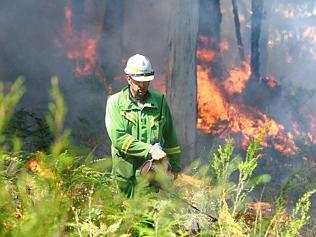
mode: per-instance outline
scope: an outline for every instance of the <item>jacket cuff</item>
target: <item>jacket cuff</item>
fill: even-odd
[[[149,153],[151,149],[151,148],[154,146],[150,144],[146,144],[148,145],[146,149],[146,153],[145,158],[147,159],[151,159],[151,154]]]

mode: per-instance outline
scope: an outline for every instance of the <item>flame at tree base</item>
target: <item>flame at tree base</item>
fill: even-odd
[[[224,87],[217,86],[216,80],[210,80],[212,77],[211,69],[204,66],[199,65],[197,66],[198,90],[198,115],[197,128],[208,134],[217,135],[224,137],[234,134],[240,134],[242,137],[242,146],[245,148],[248,144],[250,140],[262,135],[265,132],[266,137],[261,144],[266,147],[271,146],[276,150],[286,155],[294,155],[298,149],[295,144],[291,133],[286,133],[284,126],[283,126],[259,111],[245,105],[229,102],[226,95],[244,89],[243,85],[245,80],[238,80],[243,83],[237,83],[237,90],[230,89],[226,92],[223,88],[229,84],[231,87],[233,79],[231,75],[239,75],[240,78],[246,78],[249,73],[250,75],[249,66],[244,66],[245,71],[245,75],[240,74],[241,70],[235,70],[229,74],[228,81],[224,81]]]

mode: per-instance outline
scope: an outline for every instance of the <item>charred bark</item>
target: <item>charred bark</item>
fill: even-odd
[[[237,0],[232,0],[233,11],[235,27],[235,31],[237,42],[239,52],[240,60],[241,62],[245,61],[244,47],[243,44],[240,29],[240,25],[239,14],[238,9]]]
[[[250,78],[247,83],[246,93],[244,95],[244,99],[248,104],[261,110],[263,110],[269,106],[273,100],[279,95],[280,89],[276,82],[275,82],[269,78],[262,78],[260,74],[260,50],[261,28],[263,13],[263,0],[252,0],[252,5],[251,28],[251,59],[250,63],[252,72]],[[256,92],[260,89],[260,93]]]
[[[251,27],[251,67],[252,73],[251,78],[253,79],[257,79],[257,81],[260,77],[259,69],[260,67],[260,55],[259,44],[261,31],[262,11],[263,5],[263,1],[261,0],[252,0],[252,6]]]
[[[211,0],[210,2],[210,6],[211,12],[210,10],[211,19],[211,23],[210,28],[211,32],[211,36],[214,40],[214,43],[212,44],[212,48],[217,51],[219,52],[220,51],[221,35],[221,26],[222,16],[221,9],[220,0]]]
[[[195,145],[196,141],[196,123],[197,115],[196,74],[195,58],[196,44],[196,39],[198,27],[198,1],[184,0],[174,0],[171,7],[176,10],[171,17],[169,32],[169,53],[167,79],[167,93],[171,109],[174,117],[174,121],[181,146],[183,163],[187,164],[193,161],[196,157]]]
[[[262,77],[266,77],[268,68],[269,48],[268,43],[269,45],[270,27],[270,22],[271,10],[274,3],[273,0],[266,0],[264,4],[263,10],[262,25],[262,34],[260,43],[261,55],[261,61],[260,74]]]
[[[200,0],[199,11],[199,30],[198,34],[201,36],[204,36],[208,38],[207,44],[205,41],[198,41],[198,48],[204,48],[212,50],[217,56],[214,59],[210,64],[210,66],[213,70],[213,75],[217,78],[221,78],[223,70],[222,69],[222,64],[220,56],[219,58],[221,47],[221,27],[222,17],[220,0]]]

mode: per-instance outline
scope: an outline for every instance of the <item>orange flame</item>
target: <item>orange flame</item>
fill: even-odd
[[[262,80],[265,80],[267,81],[267,85],[268,85],[270,89],[275,89],[278,85],[277,81],[276,80],[272,78],[267,77]]]
[[[211,73],[210,69],[205,68],[200,65],[197,65],[197,77],[198,99],[197,97],[198,103],[198,115],[199,113],[197,124],[197,128],[198,128],[207,133],[216,132],[219,128],[215,129],[214,127],[217,121],[228,122],[228,104],[221,92],[213,80],[209,80],[209,76]]]
[[[64,8],[64,12],[66,23],[66,24],[64,28],[64,34],[67,35],[71,35],[73,31],[72,17],[73,17],[71,8],[70,7],[66,7]]]
[[[44,167],[42,160],[42,156],[45,155],[42,151],[37,151],[37,155],[36,157],[31,159],[27,162],[25,166],[30,170],[35,173],[45,178],[54,179],[56,178],[52,171],[52,170],[49,169]]]
[[[211,51],[212,50],[202,49],[198,49],[196,53],[197,53],[197,58],[198,58],[204,62],[206,63],[209,62],[213,61],[216,55],[215,52]]]
[[[197,65],[198,113],[197,128],[202,130],[205,133],[224,136],[234,133],[242,135],[242,146],[246,147],[250,140],[259,136],[265,131],[266,133],[266,138],[262,143],[263,146],[271,146],[276,150],[286,155],[292,155],[296,153],[298,148],[296,147],[291,134],[286,134],[284,127],[266,115],[256,110],[245,105],[234,103],[229,101],[227,96],[236,93],[242,93],[246,87],[246,83],[250,76],[251,72],[249,63],[244,62],[242,68],[233,68],[229,71],[227,79],[219,86],[212,74],[212,70],[203,64],[209,61],[209,57],[205,57],[205,54],[210,55],[208,50],[197,49],[197,58],[203,65]],[[269,87],[274,88],[277,83],[272,79],[267,79]],[[216,54],[213,58],[217,56]]]
[[[223,85],[227,93],[231,94],[239,93],[243,92],[246,86],[246,82],[247,82],[251,74],[250,66],[249,63],[245,62],[242,62],[242,68],[233,68],[229,71],[229,75],[227,79],[223,82]]]
[[[75,60],[76,64],[76,68],[74,69],[75,75],[80,76],[91,75],[95,67],[95,65],[97,61],[97,54],[96,50],[97,46],[97,39],[93,38],[89,38],[85,32],[83,32],[81,36],[81,37],[76,40],[73,41],[77,43],[76,48],[68,51],[67,54],[67,58]],[[79,64],[84,61],[83,65]]]
[[[63,43],[56,41],[57,47],[68,49],[67,50],[66,55],[69,59],[74,60],[76,65],[74,70],[75,76],[84,76],[91,75],[94,71],[98,57],[97,50],[97,46],[99,38],[100,38],[99,33],[93,35],[89,34],[84,30],[79,33],[81,34],[76,34],[73,30],[73,15],[72,10],[70,6],[67,6],[64,8],[65,24],[63,31]]]

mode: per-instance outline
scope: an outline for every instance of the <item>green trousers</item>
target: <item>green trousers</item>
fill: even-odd
[[[117,185],[118,189],[126,195],[126,197],[131,198],[135,196],[136,193],[136,195],[140,195],[145,194],[151,192],[159,192],[160,189],[169,190],[172,186],[173,180],[174,179],[169,176],[163,175],[159,176],[159,175],[154,177],[149,175],[141,176],[140,177],[139,172],[137,169],[136,174],[136,175],[129,178],[128,179],[117,174],[114,177],[115,181]]]

